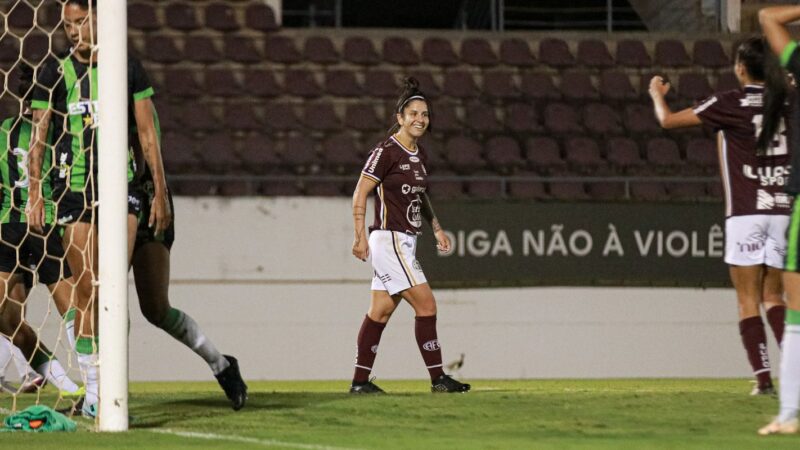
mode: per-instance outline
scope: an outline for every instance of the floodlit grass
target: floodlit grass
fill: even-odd
[[[240,412],[232,412],[218,387],[210,383],[132,383],[130,396],[131,432],[116,434],[89,433],[92,422],[79,418],[79,433],[40,434],[0,433],[0,448],[53,448],[70,449],[99,448],[270,448],[422,449],[603,448],[614,449],[667,448],[742,449],[765,448],[798,448],[800,436],[758,437],[755,432],[777,411],[777,398],[749,397],[750,384],[747,380],[713,379],[656,379],[616,380],[474,380],[471,394],[431,394],[425,381],[377,381],[390,394],[381,396],[352,396],[346,393],[348,381],[251,382],[248,406]],[[34,396],[19,396],[18,407],[24,407],[36,400]],[[0,397],[1,408],[11,409],[11,397],[4,394]],[[41,401],[52,406],[54,395],[46,390]]]

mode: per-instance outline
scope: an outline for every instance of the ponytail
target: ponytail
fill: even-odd
[[[765,87],[762,128],[760,133],[757,138],[757,154],[761,156],[765,155],[779,129],[780,124],[788,91],[787,80],[786,76],[780,65],[777,57],[769,49],[765,44],[766,49],[764,60],[764,83]]]

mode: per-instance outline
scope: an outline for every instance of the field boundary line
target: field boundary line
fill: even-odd
[[[270,439],[263,439],[232,435],[226,435],[211,433],[206,433],[168,429],[154,429],[149,431],[154,433],[171,435],[189,438],[212,440],[218,440],[261,445],[267,447],[286,447],[307,450],[358,450],[352,448],[328,446],[324,445],[294,443]]]

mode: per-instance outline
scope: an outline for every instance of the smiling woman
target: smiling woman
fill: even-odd
[[[384,392],[369,380],[382,332],[400,301],[404,299],[413,307],[416,314],[415,329],[416,340],[432,381],[432,392],[468,392],[471,385],[461,383],[446,375],[442,368],[442,355],[436,329],[436,302],[416,256],[417,236],[421,234],[422,218],[427,219],[431,225],[440,251],[449,252],[451,244],[434,213],[427,192],[426,154],[418,145],[418,141],[431,126],[431,110],[429,101],[420,90],[416,79],[408,77],[396,107],[396,122],[391,129],[389,138],[371,151],[353,195],[353,211],[355,234],[352,252],[355,257],[365,262],[370,255],[374,274],[372,281],[371,306],[359,332],[357,343],[358,357],[350,393],[377,393]],[[369,238],[365,234],[366,198],[372,190],[376,191],[374,224],[369,228]]]

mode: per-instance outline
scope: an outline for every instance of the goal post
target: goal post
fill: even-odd
[[[127,187],[128,125],[127,38],[127,0],[102,0],[97,2],[98,50],[98,145],[98,219],[99,289],[99,397],[98,426],[100,431],[124,431],[128,429],[128,326]]]

